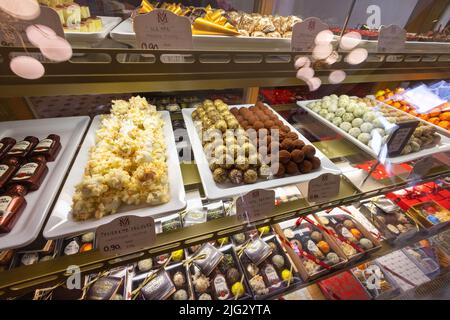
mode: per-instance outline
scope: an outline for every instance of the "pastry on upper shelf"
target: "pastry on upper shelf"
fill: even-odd
[[[164,122],[154,106],[148,104],[145,98],[133,97],[128,101],[121,100],[113,101],[111,114],[103,116],[100,127],[96,133],[96,143],[91,149],[81,182],[76,186],[72,206],[72,213],[75,220],[99,219],[103,216],[116,213],[122,203],[136,205],[143,204],[156,205],[170,201],[168,174],[166,159],[166,148],[163,131]]]
[[[65,31],[76,32],[100,32],[103,27],[101,18],[93,16],[91,16],[89,6],[81,6],[72,0],[39,0],[39,4],[46,5],[54,9],[58,14]]]

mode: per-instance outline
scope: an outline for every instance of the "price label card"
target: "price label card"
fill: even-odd
[[[99,227],[96,232],[96,246],[103,255],[113,255],[136,251],[143,248],[151,245],[156,240],[155,224],[153,218],[149,217],[126,216],[115,219],[109,223]]]
[[[391,26],[381,28],[379,33],[378,44],[378,52],[400,52],[404,51],[405,47],[406,35],[406,31],[402,28],[397,25],[389,25]]]
[[[239,220],[243,221],[247,221],[251,222],[262,218],[269,213],[272,212],[275,206],[275,191],[273,190],[256,189],[240,197],[236,201],[236,214]]]
[[[315,45],[314,41],[317,34],[322,31],[329,29],[328,25],[324,23],[318,18],[314,17],[310,17],[301,22],[295,24],[293,27],[291,42],[291,51],[312,51]]]
[[[65,38],[63,28],[59,17],[56,11],[46,6],[40,6],[41,13],[36,19],[28,21],[15,19],[6,15],[0,15],[0,46],[15,46],[22,47],[23,43],[28,46],[32,46],[26,35],[26,31],[27,27],[34,24],[38,24],[46,26],[52,29],[59,37]]]
[[[318,202],[329,199],[335,196],[339,193],[340,185],[340,176],[328,173],[325,173],[316,178],[309,181],[308,185],[307,200],[310,202]]]
[[[135,17],[133,22],[133,26],[139,48],[144,49],[156,50],[171,49],[193,49],[192,34],[191,23],[187,17],[181,17],[169,11],[161,9],[156,9],[146,14],[142,14]]]
[[[420,121],[414,120],[409,120],[411,121],[406,121],[396,124],[397,128],[391,135],[387,143],[387,151],[389,156],[392,157],[399,156],[407,143],[414,132]]]

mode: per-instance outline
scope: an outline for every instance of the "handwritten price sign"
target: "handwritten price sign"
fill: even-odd
[[[312,51],[314,46],[314,42],[315,38],[319,32],[329,29],[328,25],[324,23],[318,18],[314,17],[310,17],[301,22],[297,23],[293,26],[293,29],[291,41],[291,51]]]
[[[187,17],[180,17],[169,11],[161,9],[156,9],[148,13],[136,16],[133,22],[133,26],[136,36],[139,48],[153,50],[176,49],[193,49],[192,34],[191,24]]]
[[[236,214],[238,219],[242,221],[246,221],[251,222],[265,217],[269,213],[273,211],[275,204],[275,191],[272,190],[256,189],[240,197],[236,201]]]
[[[307,199],[311,202],[318,202],[322,201],[327,200],[335,196],[339,193],[340,185],[340,176],[328,173],[325,173],[314,179],[310,180],[308,187],[308,195]]]
[[[125,216],[113,220],[109,223],[99,227],[96,232],[96,246],[103,255],[113,255],[136,251],[153,244],[156,238],[155,225],[153,218],[149,217]]]

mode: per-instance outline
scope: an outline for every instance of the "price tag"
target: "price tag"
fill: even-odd
[[[29,25],[38,24],[46,26],[52,29],[59,37],[65,38],[63,28],[59,17],[56,11],[46,6],[40,6],[41,13],[36,19],[28,21],[14,19],[6,15],[7,19],[4,19],[5,14],[1,16],[0,27],[0,46],[15,46],[22,47],[24,42],[28,46],[32,46],[26,35],[26,29]]]
[[[135,17],[133,22],[133,26],[138,44],[141,49],[159,50],[168,49],[193,49],[192,34],[191,24],[187,17],[181,17],[169,11],[161,9],[156,9],[146,14],[142,14]]]
[[[433,159],[429,157],[425,157],[415,162],[413,166],[413,168],[408,177],[408,180],[413,179],[422,178],[422,177],[427,175],[429,171],[433,168],[434,164],[434,160]]]
[[[275,204],[275,191],[273,190],[256,189],[240,197],[236,201],[236,214],[238,219],[242,221],[247,221],[251,222],[263,218],[267,214],[273,211]]]
[[[339,193],[340,185],[340,176],[328,173],[325,173],[316,178],[309,181],[308,185],[307,200],[310,202],[318,202],[329,199],[335,196]]]
[[[149,217],[126,216],[115,219],[109,223],[99,227],[96,232],[96,246],[103,255],[115,255],[135,251],[151,245],[156,240],[155,224],[153,218]]]
[[[324,23],[318,18],[314,17],[310,17],[301,22],[295,24],[293,27],[291,42],[291,51],[312,51],[315,45],[314,41],[317,34],[322,31],[329,29],[328,25]]]
[[[405,47],[406,35],[406,31],[402,28],[397,25],[389,25],[391,26],[381,28],[379,33],[378,44],[378,52],[400,52],[404,51]]]
[[[399,156],[407,143],[414,132],[420,121],[414,120],[409,120],[411,121],[406,121],[396,124],[397,128],[391,135],[387,143],[387,151],[389,156],[392,157]]]

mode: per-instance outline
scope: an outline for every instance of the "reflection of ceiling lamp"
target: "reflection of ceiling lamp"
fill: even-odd
[[[54,30],[45,25],[33,24],[27,27],[25,32],[30,43],[39,48],[44,57],[53,61],[58,62],[66,61],[70,59],[72,55],[72,49],[67,40],[57,35]],[[29,20],[37,18],[40,14],[40,8],[37,0],[28,0],[14,1],[0,0],[0,9],[14,19]],[[37,79],[41,77],[45,74],[45,69],[42,63],[35,58],[30,56],[18,56],[11,59],[10,68],[14,73],[20,77],[27,79]],[[21,34],[12,25],[12,29],[22,44],[24,50],[28,53]]]
[[[38,1],[34,0],[0,0],[0,9],[9,15],[15,18],[23,20],[32,20],[36,18],[40,15],[40,7]]]
[[[308,57],[304,56],[298,57],[294,64],[295,68],[298,69],[296,76],[299,79],[304,81],[308,86],[310,91],[315,91],[320,87],[321,81],[319,78],[315,77],[314,66],[330,66],[337,62],[340,58],[339,53],[334,48],[332,42],[334,36],[330,30],[323,30],[317,34],[314,41],[315,45],[312,51],[312,61]],[[341,50],[350,50],[344,60],[347,64],[355,65],[359,64],[366,60],[368,56],[368,51],[363,48],[355,48],[361,43],[361,35],[356,32],[349,32],[341,37],[338,45]],[[342,70],[334,70],[329,75],[328,79],[330,84],[337,84],[343,82],[346,77],[346,73]]]

